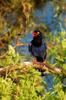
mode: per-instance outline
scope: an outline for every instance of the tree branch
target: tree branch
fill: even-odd
[[[30,65],[34,68],[40,70],[41,72],[45,72],[46,71],[53,74],[56,74],[61,75],[59,74],[64,75],[66,76],[66,70],[62,69],[64,68],[56,67],[52,67],[45,63],[40,63],[42,64],[37,63],[33,64],[32,62],[26,63],[28,62],[24,62],[23,65],[25,67],[19,68],[18,66],[20,65],[14,65],[8,66],[4,68],[0,68],[0,76],[4,76],[4,77],[8,76],[8,74],[16,70],[21,70],[22,74],[23,73],[27,72],[26,73],[28,72],[28,69]]]

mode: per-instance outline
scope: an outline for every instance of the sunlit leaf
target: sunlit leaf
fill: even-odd
[[[66,48],[66,40],[65,38],[62,42],[63,49],[64,48]]]

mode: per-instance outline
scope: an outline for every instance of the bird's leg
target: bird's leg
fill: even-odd
[[[35,58],[33,60],[33,65],[36,64],[37,64],[37,62]]]
[[[41,67],[42,66],[42,62],[38,62],[35,57],[33,60],[33,65],[36,64],[40,66]]]

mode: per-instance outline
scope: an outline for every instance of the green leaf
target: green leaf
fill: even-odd
[[[56,60],[63,62],[64,61],[63,57],[60,57],[59,54],[56,58]]]
[[[63,64],[63,68],[66,69],[66,64]]]
[[[65,48],[66,48],[66,40],[65,38],[62,42],[62,47]]]

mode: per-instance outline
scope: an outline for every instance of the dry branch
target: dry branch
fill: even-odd
[[[45,63],[39,64],[36,63],[34,64],[31,62],[28,63],[24,62],[23,65],[25,67],[19,68],[19,65],[14,65],[8,66],[4,68],[0,68],[0,76],[2,76],[6,77],[6,75],[16,70],[21,70],[23,72],[24,71],[25,72],[29,71],[27,69],[30,65],[34,68],[40,70],[41,70],[41,72],[45,71],[44,72],[46,71],[50,73],[55,74],[62,75],[63,73],[66,77],[66,70],[62,69],[64,68],[56,67],[52,67]]]

